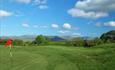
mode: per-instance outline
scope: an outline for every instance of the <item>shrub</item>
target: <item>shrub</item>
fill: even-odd
[[[73,39],[67,42],[66,41],[66,45],[71,46],[83,46],[84,44],[84,43],[83,39],[79,38],[73,38]]]
[[[104,33],[100,36],[100,40],[101,38],[104,42],[115,43],[115,30],[112,30],[106,33]]]
[[[36,45],[43,45],[47,43],[47,42],[46,38],[42,35],[38,35],[32,43]]]

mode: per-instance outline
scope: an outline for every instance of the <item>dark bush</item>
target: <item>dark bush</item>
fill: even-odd
[[[112,30],[106,33],[103,33],[100,38],[101,39],[106,43],[108,42],[109,43],[115,43],[115,30]]]

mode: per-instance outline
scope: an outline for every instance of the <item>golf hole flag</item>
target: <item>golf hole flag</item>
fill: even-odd
[[[6,48],[7,47],[11,44],[11,40],[9,38],[5,44]]]

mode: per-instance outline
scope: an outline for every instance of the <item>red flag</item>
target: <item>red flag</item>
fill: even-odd
[[[9,38],[5,44],[6,48],[7,47],[11,44],[11,40]]]

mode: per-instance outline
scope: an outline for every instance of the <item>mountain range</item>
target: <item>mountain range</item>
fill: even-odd
[[[25,41],[31,41],[36,40],[34,39],[38,36],[36,35],[23,35],[19,36],[0,36],[1,39],[8,39],[9,38],[14,40],[15,39],[19,39]],[[69,40],[73,38],[77,38],[74,36],[46,36],[44,37],[48,40],[55,41],[65,41]],[[94,38],[86,36],[80,38],[84,39],[94,39]]]

